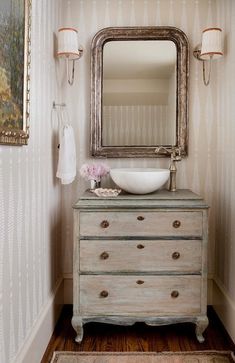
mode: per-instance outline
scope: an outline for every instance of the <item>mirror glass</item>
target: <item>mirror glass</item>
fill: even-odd
[[[102,109],[102,146],[136,146],[176,145],[176,113],[177,57],[177,51],[175,43],[169,40],[128,40],[126,41],[110,41],[105,43],[103,50],[103,70]]]
[[[144,158],[168,157],[173,146],[179,148],[182,156],[187,155],[188,143],[188,98],[189,50],[187,37],[183,31],[174,27],[158,26],[154,27],[111,27],[102,29],[96,33],[92,41],[91,48],[91,151],[92,157],[123,158],[129,157]],[[160,146],[164,147],[156,154],[155,149]]]

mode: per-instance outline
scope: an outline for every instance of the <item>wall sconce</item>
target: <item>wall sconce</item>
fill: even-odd
[[[75,60],[76,60],[80,59],[83,54],[83,49],[82,47],[78,45],[78,33],[76,29],[72,28],[60,28],[58,31],[58,45],[57,56],[61,57],[66,59],[67,77],[67,78],[69,85],[72,85],[74,81],[74,76]],[[70,66],[70,62],[72,62],[72,69],[70,72]]]
[[[222,45],[222,30],[219,28],[206,28],[202,33],[202,41],[201,45],[197,46],[194,51],[193,53],[195,57],[199,60],[203,62],[203,81],[206,86],[208,85],[210,81],[211,69],[211,62],[212,60],[220,58],[223,54]],[[206,69],[205,62],[209,60],[209,67],[207,79],[206,78],[206,72],[205,67]]]

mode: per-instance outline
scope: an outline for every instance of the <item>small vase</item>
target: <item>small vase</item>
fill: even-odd
[[[99,188],[100,188],[101,184],[101,182],[99,181],[94,180],[90,180],[90,189],[93,190]]]

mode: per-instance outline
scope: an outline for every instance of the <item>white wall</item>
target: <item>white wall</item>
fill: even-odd
[[[59,9],[57,0],[33,1],[32,18],[32,48],[31,81],[30,132],[29,146],[0,146],[0,362],[5,363],[15,362],[38,363],[42,350],[49,341],[47,335],[38,340],[30,361],[23,353],[27,351],[25,344],[33,338],[32,334],[40,322],[49,303],[53,297],[55,287],[61,276],[60,245],[61,213],[61,188],[55,178],[56,156],[57,149],[54,134],[51,123],[51,106],[54,99],[58,100],[58,89],[56,81],[56,68],[53,56],[54,48],[53,32],[58,28]]]

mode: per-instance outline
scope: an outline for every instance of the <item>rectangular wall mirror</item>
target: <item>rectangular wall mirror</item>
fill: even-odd
[[[92,42],[92,79],[91,112],[91,145],[92,155],[96,157],[161,157],[167,155],[163,152],[157,155],[154,151],[158,145],[170,150],[172,146],[180,147],[183,155],[187,155],[187,123],[188,49],[188,44],[186,36],[181,30],[170,27],[153,27],[127,28],[106,28],[97,33]]]

